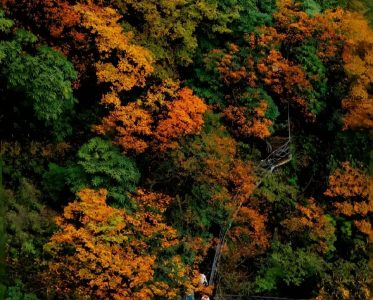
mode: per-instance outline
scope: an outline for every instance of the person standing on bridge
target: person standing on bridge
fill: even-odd
[[[200,280],[199,284],[202,285],[203,285],[207,286],[208,284],[207,278],[206,275],[201,273],[200,276]]]

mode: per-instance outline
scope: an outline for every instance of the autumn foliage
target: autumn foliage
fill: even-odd
[[[331,250],[332,244],[335,239],[335,228],[332,223],[330,218],[325,214],[325,210],[321,207],[317,205],[316,200],[311,197],[307,206],[303,206],[299,204],[295,205],[298,212],[298,216],[294,216],[287,219],[282,222],[282,226],[283,224],[290,233],[303,233],[306,231],[310,240],[316,243],[315,248],[317,252],[326,253]]]
[[[351,81],[350,91],[347,98],[342,101],[342,107],[347,112],[343,119],[345,128],[361,128],[372,129],[373,125],[372,121],[373,117],[373,96],[370,88],[373,82],[373,32],[367,23],[367,21],[358,14],[348,13],[345,17],[343,24],[347,37],[347,42],[344,47],[343,56],[344,67]]]
[[[373,51],[372,6],[368,0],[173,0],[0,0],[0,194],[5,200],[0,202],[0,299],[173,299],[178,300],[194,294],[196,300],[207,294],[214,299],[236,294],[243,299],[255,296],[301,299],[370,299],[372,282],[373,204],[372,177],[370,173],[373,118]],[[209,279],[216,269],[216,275],[206,287],[201,281],[201,272]]]
[[[178,140],[189,135],[198,133],[203,123],[203,113],[206,111],[207,107],[201,99],[193,94],[189,88],[180,88],[178,84],[174,84],[166,81],[160,87],[154,87],[142,98],[137,102],[132,102],[126,105],[115,105],[113,109],[108,116],[103,119],[102,124],[95,127],[96,132],[103,134],[113,131],[115,135],[115,141],[122,147],[125,152],[133,152],[137,154],[141,153],[148,149],[152,151],[158,150],[162,152],[174,148],[178,147]],[[170,84],[169,90],[165,87]],[[154,93],[159,91],[159,95]]]
[[[18,1],[9,0],[5,2],[8,7],[13,9],[22,16],[29,26],[39,29],[42,38],[50,41],[55,48],[71,58],[83,79],[92,76],[92,66],[95,66],[95,72],[99,83],[110,83],[110,91],[117,93],[124,90],[129,90],[135,86],[143,86],[145,78],[153,71],[153,56],[147,49],[136,45],[132,42],[132,33],[124,31],[119,22],[121,16],[113,9],[109,7],[101,7],[92,3],[86,4],[74,3],[64,0],[52,1],[46,0],[30,1],[26,0]],[[115,63],[111,62],[112,56],[116,56]]]
[[[153,58],[150,52],[142,47],[131,43],[132,34],[124,32],[118,21],[121,17],[115,10],[107,7],[102,8],[90,5],[78,5],[74,5],[74,10],[78,12],[81,16],[81,26],[89,30],[95,39],[95,46],[100,57],[98,62],[95,63],[98,82],[109,84],[112,91],[117,93],[130,90],[135,86],[144,86],[146,77],[153,72],[152,62]],[[114,65],[112,62],[112,56],[116,57]]]
[[[340,214],[352,218],[356,227],[363,233],[368,235],[371,241],[373,237],[373,233],[369,219],[370,214],[373,212],[373,203],[371,195],[372,183],[371,177],[365,174],[359,169],[351,167],[350,162],[344,162],[341,169],[337,169],[333,174],[329,176],[329,187],[324,194],[338,201],[333,202],[333,206],[337,214]]]
[[[102,299],[152,299],[156,297],[164,297],[168,299],[175,299],[177,291],[162,279],[163,269],[174,270],[163,275],[177,286],[188,280],[188,269],[177,255],[171,256],[166,260],[159,261],[161,254],[179,243],[176,230],[163,223],[162,214],[172,199],[164,195],[150,193],[140,190],[133,196],[139,209],[133,214],[106,205],[106,190],[97,191],[86,189],[78,193],[79,200],[71,203],[64,209],[64,213],[56,219],[58,230],[44,248],[56,258],[49,266],[50,274],[59,278],[57,285],[57,291],[62,294],[72,290],[79,298],[95,297]]]
[[[261,138],[265,138],[271,135],[269,128],[273,123],[273,122],[265,117],[265,112],[267,108],[268,104],[264,101],[262,101],[257,108],[252,109],[252,116],[248,111],[247,107],[240,107],[228,106],[224,111],[223,115],[226,119],[226,120],[232,124],[232,129],[237,135],[246,136],[253,136]]]
[[[269,246],[270,235],[267,230],[266,225],[267,218],[256,210],[249,207],[243,206],[239,211],[237,215],[235,225],[229,235],[229,237],[234,244],[234,248],[229,255],[233,256],[231,257],[230,262],[234,261],[237,263],[240,259],[254,257],[259,255],[265,252]]]

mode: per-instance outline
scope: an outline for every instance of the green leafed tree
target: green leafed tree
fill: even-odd
[[[13,29],[13,21],[4,17],[4,12],[0,12],[0,77],[2,82],[0,88],[2,92],[1,99],[2,104],[5,108],[5,115],[12,116],[16,128],[21,127],[22,119],[31,120],[30,115],[30,109],[33,113],[33,117],[38,121],[43,123],[45,127],[51,129],[52,133],[57,139],[61,139],[73,131],[69,122],[74,105],[75,100],[72,88],[72,81],[76,80],[77,74],[73,66],[63,55],[44,45],[40,46],[36,44],[37,38],[31,33],[21,29]],[[29,127],[29,124],[22,127]],[[17,118],[21,120],[14,120]]]
[[[22,178],[18,186],[14,189],[5,189],[3,193],[1,201],[3,201],[4,209],[5,230],[7,263],[7,276],[4,281],[7,288],[3,299],[10,300],[37,300],[38,298],[30,290],[40,289],[40,273],[44,266],[43,260],[44,254],[42,249],[43,245],[51,234],[54,228],[52,220],[54,213],[41,202],[41,193],[29,179]]]
[[[100,138],[92,138],[78,150],[76,163],[72,163],[67,167],[61,167],[55,164],[49,164],[49,171],[44,176],[44,185],[52,197],[56,200],[61,199],[64,188],[68,187],[74,193],[85,187],[100,188],[104,187],[108,189],[110,203],[116,206],[128,206],[127,197],[128,192],[134,191],[140,178],[140,174],[134,161],[130,158],[123,155],[118,148],[107,141]]]
[[[6,294],[5,300],[38,300],[39,298],[33,293],[29,293],[24,291],[24,285],[21,281],[17,280],[14,286],[8,287],[7,292],[7,296]]]
[[[177,77],[176,66],[186,66],[192,63],[195,52],[198,47],[198,40],[201,33],[214,35],[227,33],[231,32],[229,25],[235,20],[239,18],[240,5],[238,0],[219,1],[217,0],[202,0],[197,2],[190,0],[164,1],[153,0],[111,0],[107,1],[95,1],[109,3],[120,11],[124,18],[123,23],[126,30],[133,31],[135,36],[139,43],[152,51],[156,58],[156,73],[162,77]]]
[[[325,267],[322,259],[313,253],[303,249],[295,249],[289,244],[282,244],[278,242],[273,242],[271,251],[263,262],[262,267],[255,282],[257,292],[267,292],[275,290],[282,284],[286,286],[300,286],[306,282],[306,280],[310,280],[313,278],[317,278],[323,271]]]

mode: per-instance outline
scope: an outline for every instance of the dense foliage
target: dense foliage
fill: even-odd
[[[235,295],[318,299],[372,299],[373,236],[372,138],[373,134],[373,5],[369,0],[58,0],[0,0],[0,299],[14,300],[63,299],[179,299],[194,292],[195,297]],[[215,253],[221,254],[213,282],[206,286],[200,283],[201,274],[212,275]],[[280,158],[265,160],[267,156],[275,157],[276,149],[286,149]]]

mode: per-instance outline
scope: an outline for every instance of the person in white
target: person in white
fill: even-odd
[[[205,295],[203,295],[201,299],[202,300],[210,300],[209,296]]]
[[[206,275],[205,275],[201,273],[200,276],[200,285],[204,285],[207,286],[208,284],[207,278]]]

